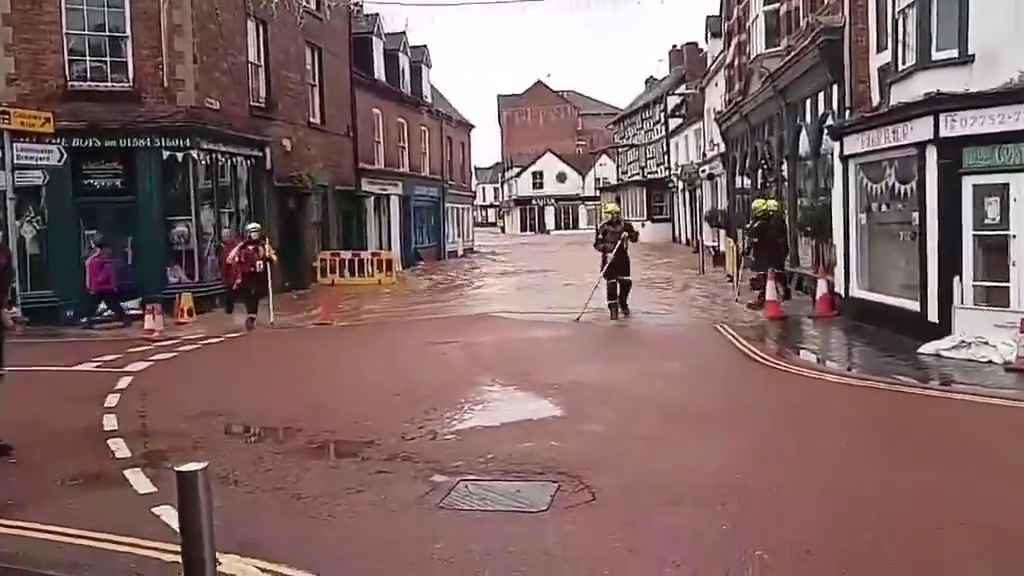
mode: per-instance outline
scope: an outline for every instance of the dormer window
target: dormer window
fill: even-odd
[[[384,49],[384,38],[375,35],[372,40],[373,73],[374,78],[382,82],[386,82],[386,75]]]
[[[412,94],[417,97],[428,103],[432,103],[432,90],[430,80],[430,70],[432,66],[428,49],[425,45],[411,46],[410,52],[412,67],[411,78]]]

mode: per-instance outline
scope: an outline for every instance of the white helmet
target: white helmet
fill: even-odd
[[[251,222],[245,226],[245,232],[248,234],[257,234],[262,233],[262,225],[256,222]]]

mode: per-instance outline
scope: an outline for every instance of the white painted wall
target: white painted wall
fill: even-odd
[[[374,35],[372,41],[374,76],[377,80],[384,82],[386,81],[385,61],[384,52],[384,39]]]
[[[834,290],[842,296],[846,297],[845,274],[846,262],[844,256],[845,252],[843,248],[846,241],[846,221],[844,209],[844,184],[846,180],[844,164],[840,155],[840,147],[836,146],[833,151],[834,183],[831,202],[832,212],[832,220],[833,242],[836,247],[836,261],[833,274],[835,281]]]
[[[571,167],[549,151],[528,167],[515,179],[518,197],[557,195],[581,195],[584,189],[582,176]],[[532,190],[532,173],[536,171],[542,171],[544,175],[544,185],[542,190]],[[557,176],[562,171],[566,176],[565,183],[558,183]]]
[[[597,196],[598,192],[596,183],[598,178],[606,178],[611,185],[617,182],[617,169],[615,161],[607,154],[602,154],[595,164],[588,172],[584,181],[584,195],[589,196]]]

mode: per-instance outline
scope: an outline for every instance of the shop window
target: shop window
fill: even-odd
[[[1012,233],[1010,223],[1010,185],[1006,183],[976,184],[971,187],[971,244],[973,267],[970,289],[973,293],[973,305],[1000,308],[1011,308],[1011,255]]]
[[[32,186],[30,187],[16,187],[15,220],[15,231],[17,237],[18,280],[20,292],[35,292],[52,290],[48,269],[49,255],[48,232],[48,212],[46,204],[46,190],[44,186]]]
[[[575,230],[579,229],[579,204],[556,205],[555,214],[555,230]]]
[[[439,238],[440,224],[438,220],[439,210],[436,204],[430,205],[418,205],[414,206],[414,241],[416,247],[421,247],[435,245],[439,243]]]
[[[68,82],[70,87],[130,87],[132,83],[132,60],[130,6],[129,0],[64,0],[64,36],[66,71]]]
[[[652,219],[658,219],[669,218],[668,193],[661,191],[651,191],[651,213],[650,215]]]
[[[856,220],[854,226],[856,237],[857,255],[855,260],[857,284],[860,290],[910,303],[918,302],[920,295],[920,263],[919,250],[920,220],[918,155],[915,151],[872,161],[862,161],[856,164],[853,175],[856,192]]]

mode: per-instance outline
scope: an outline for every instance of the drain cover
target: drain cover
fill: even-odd
[[[559,486],[558,482],[546,481],[463,480],[458,482],[441,502],[439,507],[452,510],[473,511],[521,512],[528,513],[544,512],[549,509]]]

